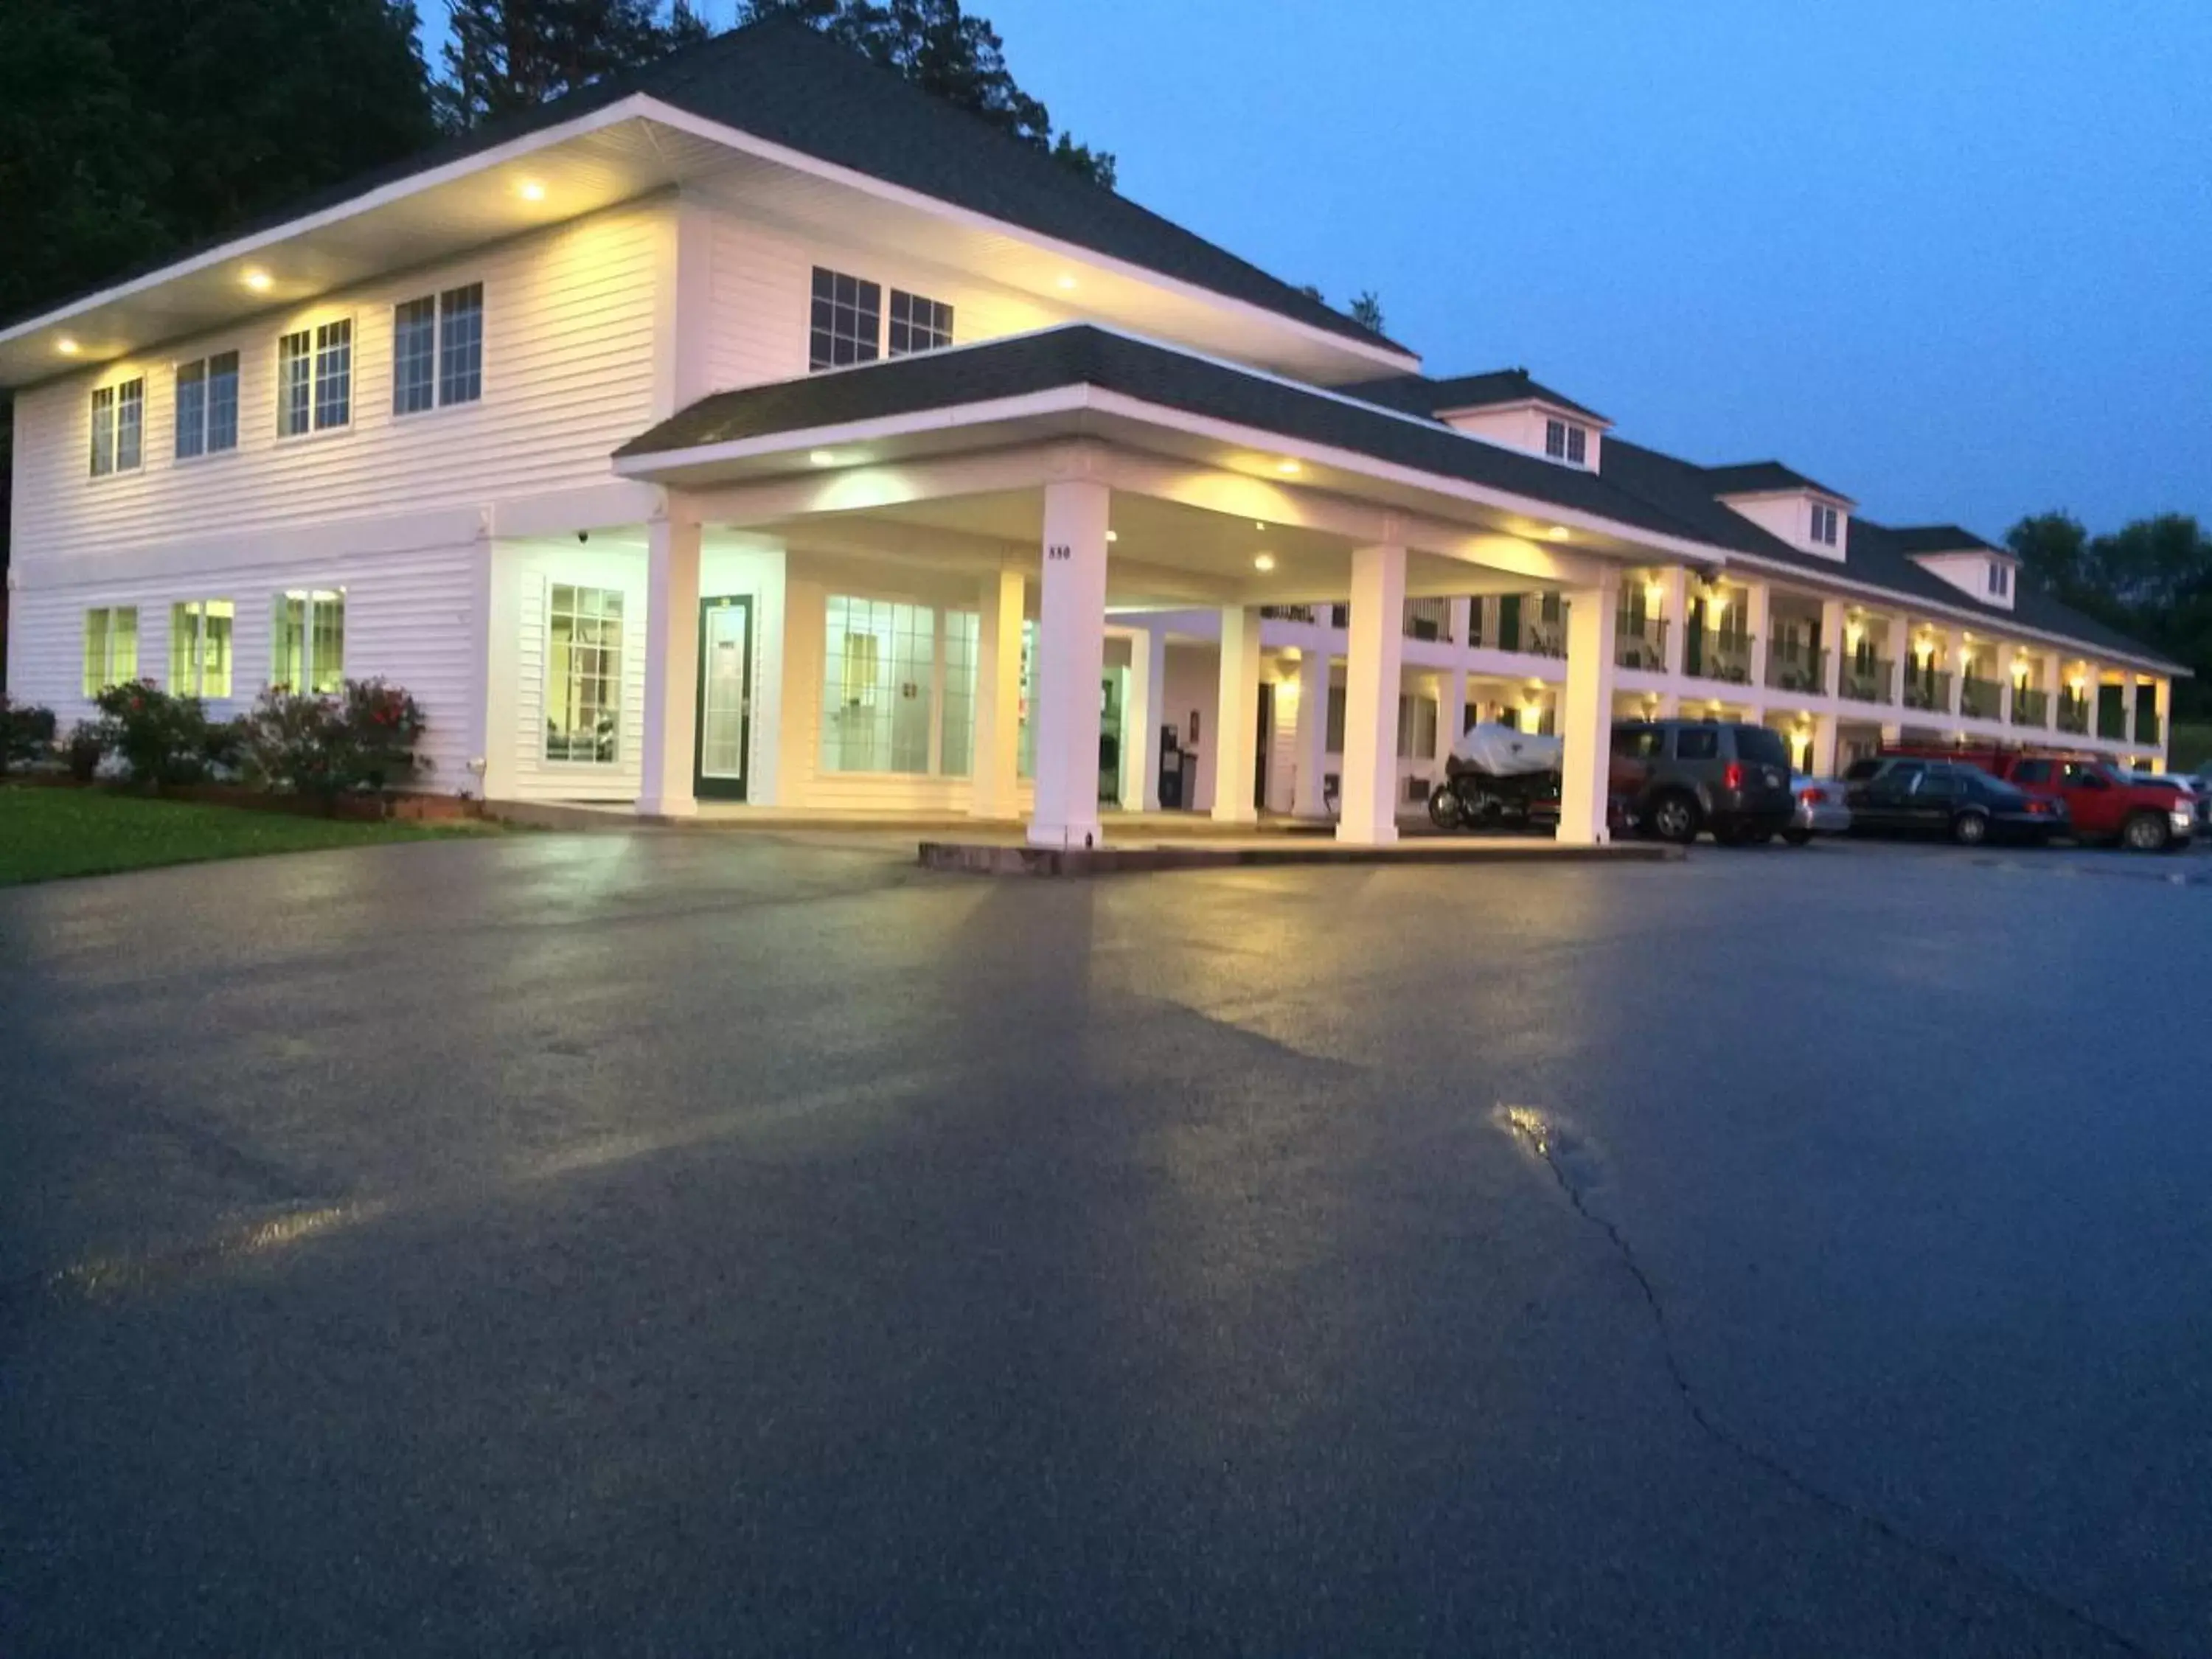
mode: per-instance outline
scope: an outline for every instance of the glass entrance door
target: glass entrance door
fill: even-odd
[[[695,787],[700,796],[740,800],[745,799],[750,714],[750,600],[749,595],[707,598],[701,603],[696,754]]]

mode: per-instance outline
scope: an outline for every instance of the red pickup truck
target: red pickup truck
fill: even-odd
[[[2073,834],[2077,840],[2115,842],[2132,850],[2152,851],[2183,848],[2190,843],[2195,829],[2191,799],[2173,790],[2139,782],[2100,760],[2046,751],[2007,749],[1912,747],[1884,751],[1952,760],[1975,766],[2032,795],[2065,802]]]

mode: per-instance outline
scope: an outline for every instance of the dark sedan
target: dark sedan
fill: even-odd
[[[2032,796],[1970,765],[1915,760],[1893,763],[1848,791],[1851,834],[1942,835],[1962,845],[1975,846],[1993,840],[2014,840],[2041,845],[2069,827],[2063,802]]]

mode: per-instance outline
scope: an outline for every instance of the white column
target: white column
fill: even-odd
[[[1900,616],[1887,619],[1886,635],[1890,659],[1887,702],[1891,708],[1901,709],[1905,677],[1909,665],[1912,662],[1913,642],[1910,618]]]
[[[1469,625],[1472,602],[1468,597],[1463,596],[1449,599],[1448,628],[1449,639],[1459,652],[1463,653],[1467,647],[1470,638]]]
[[[1569,592],[1566,678],[1558,727],[1564,744],[1561,814],[1556,839],[1565,844],[1599,845],[1610,840],[1607,817],[1619,575],[1608,569],[1597,586]]]
[[[1346,714],[1338,840],[1362,845],[1388,845],[1396,841],[1395,807],[1397,703],[1400,694],[1407,554],[1403,545],[1385,544],[1356,549],[1352,556],[1348,642]]]
[[[2171,679],[2162,677],[2154,680],[2152,686],[2155,711],[2159,723],[2159,742],[2154,755],[2152,770],[2162,774],[2167,770],[2171,738]]]
[[[1809,775],[1822,778],[1836,777],[1838,750],[1839,720],[1834,714],[1823,714],[1814,716]]]
[[[1165,629],[1146,629],[1139,631],[1132,641],[1131,665],[1122,733],[1122,771],[1120,796],[1121,809],[1129,811],[1158,811],[1160,754],[1160,716],[1164,694]]]
[[[2014,695],[2016,683],[2014,663],[2010,655],[2001,646],[1994,648],[1999,689],[1998,720],[2008,727],[2011,726],[2014,710]]]
[[[1227,607],[1219,611],[1220,643],[1215,727],[1215,771],[1212,817],[1221,823],[1250,823],[1257,821],[1254,794],[1257,774],[1256,732],[1261,665],[1261,613],[1256,607]]]
[[[2046,732],[2056,732],[2060,698],[2063,684],[2062,662],[2057,651],[2046,649],[2042,658],[2043,666],[2041,680],[2045,700],[2044,725]]]
[[[1769,636],[1771,620],[1771,588],[1765,581],[1753,581],[1746,586],[1746,625],[1750,639],[1748,673],[1753,696],[1763,706],[1763,696],[1768,683],[1766,672],[1771,642]]]
[[[1675,566],[1666,568],[1662,577],[1662,617],[1665,623],[1664,652],[1665,672],[1672,678],[1680,678],[1683,673],[1690,623],[1687,602],[1687,572],[1686,567]]]
[[[2122,682],[2122,726],[2121,741],[2130,746],[2136,743],[2137,706],[2139,682],[2133,670],[2124,672]]]
[[[1035,805],[1027,836],[1032,846],[1085,848],[1100,844],[1097,805],[1099,706],[1107,581],[1107,533],[1110,492],[1105,484],[1088,479],[1048,483],[1044,489],[1042,574],[1035,669]]]
[[[1012,820],[1018,816],[1018,756],[1021,647],[1026,589],[1022,570],[1003,568],[982,579],[980,591],[970,816],[986,820]]]
[[[1826,653],[1822,672],[1821,695],[1831,701],[1839,697],[1842,666],[1846,648],[1845,635],[1847,626],[1846,607],[1842,601],[1831,599],[1822,602],[1821,646]]]
[[[1463,726],[1466,704],[1466,675],[1455,666],[1438,675],[1437,717],[1436,739],[1437,779],[1441,780]]]
[[[667,499],[649,523],[646,641],[644,731],[641,787],[635,811],[647,817],[686,817],[695,814],[695,750],[702,530],[680,501]]]
[[[1324,791],[1327,761],[1327,737],[1332,659],[1327,649],[1307,647],[1300,660],[1293,812],[1299,820],[1324,823],[1328,816]]]

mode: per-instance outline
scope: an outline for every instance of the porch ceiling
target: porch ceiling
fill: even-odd
[[[1108,602],[1115,608],[1177,608],[1189,605],[1304,604],[1343,601],[1349,591],[1353,538],[1328,532],[1199,507],[1137,492],[1113,494],[1108,568]],[[894,558],[932,568],[983,571],[1037,563],[1042,530],[1042,491],[1027,489],[905,501],[866,511],[793,517],[766,529],[795,550],[842,556]],[[1408,595],[1447,596],[1494,591],[1523,591],[1541,584],[1522,575],[1416,550],[1408,553]]]

